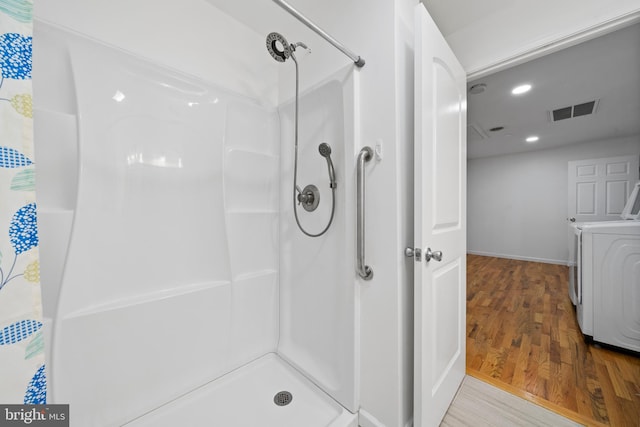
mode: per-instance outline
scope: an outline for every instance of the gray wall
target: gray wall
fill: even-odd
[[[567,161],[628,155],[640,155],[640,135],[630,137],[574,144],[554,149],[477,159],[469,159],[468,164],[468,253],[554,263],[565,263],[568,257],[567,236],[567,208],[568,186]]]

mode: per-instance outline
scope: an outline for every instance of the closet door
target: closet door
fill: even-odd
[[[620,157],[606,158],[572,161],[568,162],[568,213],[567,218],[572,222],[585,222],[615,220],[621,220],[620,216],[634,185],[638,181],[639,167],[639,156],[622,156]]]

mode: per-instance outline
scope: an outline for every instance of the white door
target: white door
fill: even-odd
[[[415,15],[415,170],[414,246],[422,252],[414,257],[414,404],[414,427],[439,426],[465,374],[466,283],[466,74],[423,6],[418,4]],[[429,248],[438,259],[438,250],[442,253],[441,261],[434,258],[427,262]]]
[[[593,159],[568,162],[568,221],[586,222],[593,221],[620,220],[620,215],[635,183],[638,179],[639,169],[639,156],[622,156],[620,157]]]

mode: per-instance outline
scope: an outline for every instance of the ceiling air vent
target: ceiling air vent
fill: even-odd
[[[557,121],[567,119],[572,117],[572,111],[573,107],[566,107],[558,109],[552,111],[553,119],[553,121]]]
[[[576,105],[573,108],[573,117],[588,115],[593,113],[595,108],[595,101],[591,101],[589,102],[588,102]]]
[[[550,114],[551,120],[555,122],[562,120],[568,119],[574,117],[589,115],[594,113],[597,105],[598,104],[598,100],[591,101],[566,107],[559,108],[551,111]]]

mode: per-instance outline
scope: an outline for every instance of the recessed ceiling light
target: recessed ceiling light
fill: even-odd
[[[518,86],[513,89],[512,89],[511,93],[514,95],[518,95],[523,94],[529,91],[532,87],[530,84],[524,84]]]
[[[531,143],[537,142],[539,139],[539,137],[537,136],[530,136],[526,138],[526,142]]]

